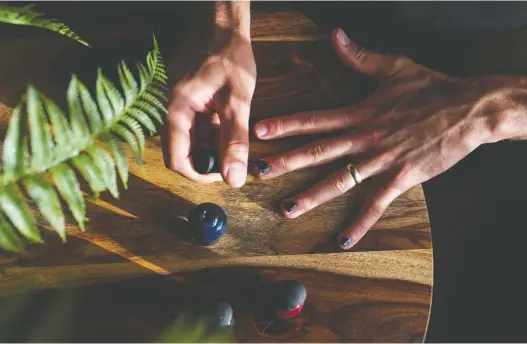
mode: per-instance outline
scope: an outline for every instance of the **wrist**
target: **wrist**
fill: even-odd
[[[495,88],[494,90],[485,94],[481,99],[479,103],[479,112],[485,117],[485,125],[488,131],[488,139],[486,143],[496,142],[504,140],[527,140],[527,79],[523,80],[515,80],[515,82]]]
[[[200,19],[195,21],[191,30],[195,34],[205,37],[210,37],[221,38],[235,35],[241,37],[250,41],[250,1],[214,1],[210,2],[197,2],[195,17]]]
[[[234,33],[250,40],[250,1],[216,1],[214,4],[214,21],[216,30]]]

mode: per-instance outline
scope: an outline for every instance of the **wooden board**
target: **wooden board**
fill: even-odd
[[[54,233],[44,231],[45,244],[32,246],[24,256],[1,255],[5,275],[0,278],[0,293],[9,294],[17,284],[29,278],[41,289],[61,287],[66,280],[69,284],[84,285],[133,278],[153,273],[166,274],[225,266],[234,270],[249,267],[256,273],[303,277],[313,293],[314,314],[354,314],[361,318],[370,313],[369,327],[364,323],[360,332],[346,334],[344,323],[338,329],[324,330],[333,315],[323,321],[317,335],[294,337],[299,340],[322,341],[344,340],[355,341],[421,341],[427,321],[432,278],[432,262],[430,228],[422,187],[415,187],[397,199],[375,226],[351,252],[340,252],[332,236],[352,222],[375,180],[367,181],[346,195],[327,203],[295,220],[283,219],[277,211],[280,200],[321,179],[340,166],[336,164],[298,171],[269,181],[250,180],[242,189],[231,189],[223,184],[195,185],[164,168],[159,137],[148,139],[145,154],[145,168],[142,173],[133,163],[128,190],[122,192],[120,201],[106,196],[89,206],[87,231],[81,234],[72,223],[68,242],[62,245]],[[326,35],[313,29],[313,24],[296,12],[286,11],[252,16],[259,24],[253,25],[254,49],[258,67],[258,81],[251,114],[252,120],[304,110],[337,106],[362,99],[369,87],[363,79],[344,68],[334,55]],[[25,85],[30,81],[54,99],[63,99],[70,72],[75,72],[89,85],[99,64],[111,72],[120,58],[138,59],[151,44],[149,31],[130,26],[116,29],[120,34],[85,27],[83,34],[98,49],[88,50],[53,34],[23,30],[18,34],[10,27],[0,38],[5,54],[0,56],[0,121],[3,135],[11,108],[17,101]],[[193,246],[181,240],[178,234],[186,224],[185,215],[196,205],[203,202],[214,202],[224,207],[229,217],[229,231],[216,246],[206,248]],[[297,147],[309,138],[295,138],[273,142],[251,141],[251,159]],[[385,332],[379,324],[392,316],[391,310],[410,314]],[[242,326],[241,338],[250,341],[266,341]],[[280,20],[281,34],[272,29],[275,18]],[[362,302],[381,302],[382,306],[357,306]],[[293,29],[288,32],[285,18],[290,18]],[[293,336],[268,340],[294,341]],[[329,291],[326,279],[337,292]]]

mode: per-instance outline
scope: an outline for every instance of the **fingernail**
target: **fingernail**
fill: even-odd
[[[242,166],[238,164],[235,164],[230,166],[227,172],[226,178],[229,184],[234,187],[241,187],[245,182],[245,170],[247,169],[242,168]]]
[[[337,33],[337,38],[339,41],[343,46],[347,46],[349,44],[350,40],[348,36],[346,34],[342,29],[339,29]]]
[[[266,125],[262,123],[259,123],[255,125],[255,129],[257,136],[262,137],[266,135],[268,131],[267,127]]]
[[[270,169],[270,165],[265,161],[261,160],[259,161],[257,161],[253,164],[255,164],[259,171],[259,174],[262,175],[266,174]]]
[[[340,241],[339,241],[341,246],[346,247],[347,247],[351,244],[351,240],[347,237],[341,237]]]
[[[296,209],[296,205],[295,201],[289,200],[290,201],[285,201],[283,204],[283,208],[289,213],[290,213]]]

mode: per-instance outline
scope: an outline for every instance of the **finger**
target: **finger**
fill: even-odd
[[[341,196],[357,185],[348,168],[342,168],[335,172],[330,177],[304,192],[301,193],[282,202],[282,209],[284,216],[291,218],[295,218],[336,197]],[[355,166],[359,172],[363,180],[368,178],[373,174],[376,169],[370,162],[356,164]]]
[[[168,111],[167,122],[167,155],[165,158],[165,165],[171,170],[178,173],[186,178],[198,183],[210,183],[220,181],[222,176],[218,173],[214,174],[202,175],[196,172],[193,167],[190,154],[191,150],[191,140],[190,133],[195,114],[190,108],[177,109],[173,107]]]
[[[221,162],[221,169],[224,180],[232,187],[240,187],[245,184],[247,176],[247,165],[249,150],[249,122],[250,102],[232,96],[231,97],[224,109],[220,113],[220,140]]]
[[[257,122],[254,128],[254,132],[257,137],[264,140],[280,138],[297,135],[315,134],[339,130],[355,126],[372,116],[374,112],[373,108],[360,105],[354,105],[336,109],[303,112],[290,115],[271,118]]]
[[[347,250],[353,247],[373,226],[381,217],[389,206],[402,192],[393,182],[391,184],[385,185],[377,190],[363,208],[355,222],[341,234],[338,240],[340,247]]]
[[[264,158],[254,163],[256,168],[255,175],[262,179],[268,179],[276,177],[295,170],[327,163],[334,161],[344,156],[354,154],[365,151],[381,134],[375,131],[371,131],[352,135],[347,134],[314,142],[302,147],[274,156]]]
[[[363,48],[349,38],[342,29],[337,29],[332,32],[332,42],[337,55],[341,58],[343,62],[362,74],[378,77],[382,77],[391,76],[399,72],[400,70],[411,62],[409,59],[391,54],[382,54]]]

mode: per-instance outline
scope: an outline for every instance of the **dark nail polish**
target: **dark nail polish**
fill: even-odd
[[[258,161],[257,161],[253,164],[255,164],[259,171],[260,175],[263,175],[267,173],[270,169],[270,165],[266,162],[262,160]]]
[[[289,213],[296,209],[296,203],[293,201],[285,201],[283,204],[283,208]]]
[[[344,247],[348,247],[351,243],[351,240],[347,237],[342,237],[340,240],[340,244]]]

